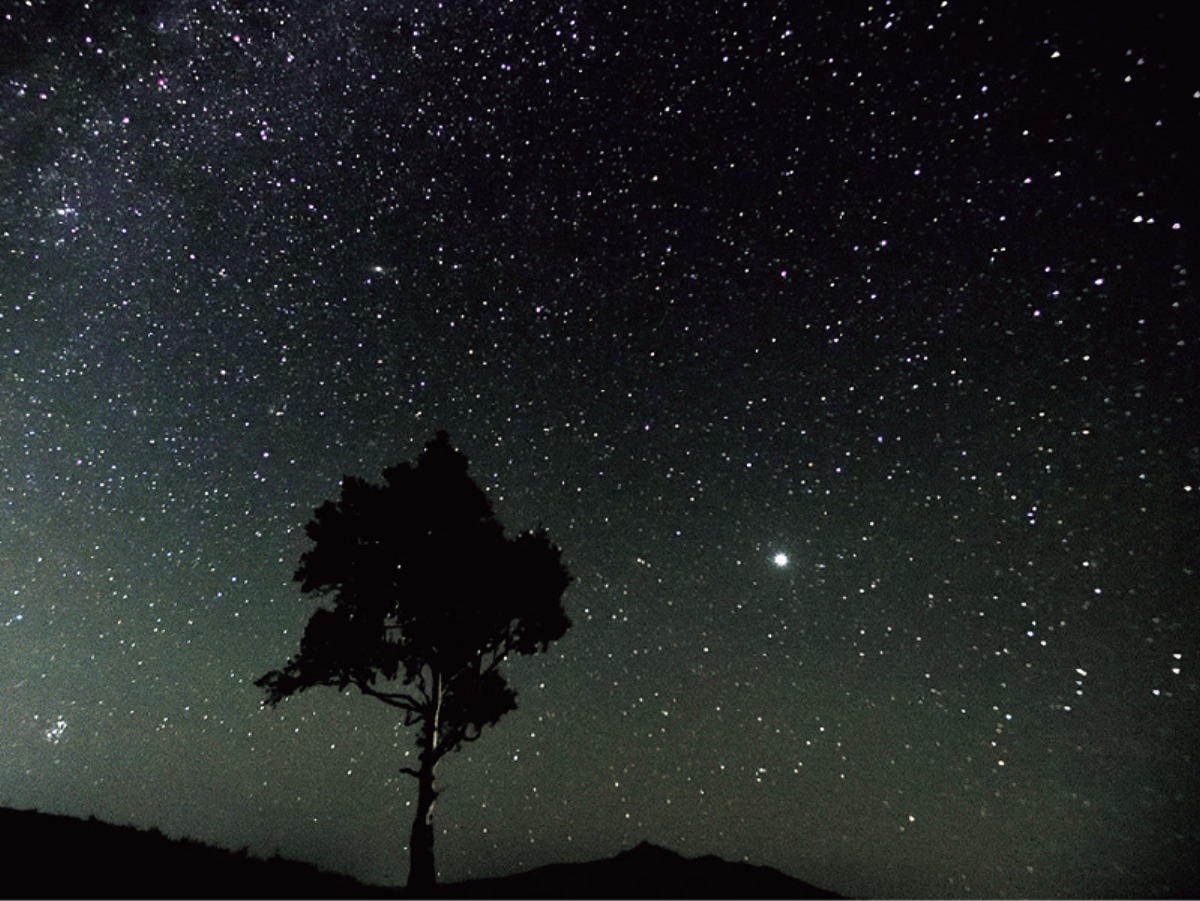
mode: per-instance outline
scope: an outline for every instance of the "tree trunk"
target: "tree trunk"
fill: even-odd
[[[429,897],[436,888],[433,818],[434,808],[438,795],[435,783],[437,764],[440,758],[440,716],[445,690],[439,673],[433,673],[432,709],[425,719],[423,733],[420,740],[420,766],[417,774],[418,788],[417,804],[410,839],[410,865],[406,893],[410,897]]]
[[[407,896],[412,897],[428,897],[436,886],[436,873],[434,855],[433,813],[437,795],[435,787],[435,764],[431,755],[423,753],[418,778],[418,792],[416,810],[410,838],[410,865],[407,883]]]

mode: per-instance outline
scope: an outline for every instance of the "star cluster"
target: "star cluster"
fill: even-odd
[[[85,5],[29,0],[0,19],[0,706],[0,803],[128,822],[267,854],[277,851],[380,882],[402,881],[412,783],[401,775],[412,736],[368,700],[317,690],[265,711],[252,680],[291,655],[313,604],[291,581],[309,515],[347,473],[373,479],[447,428],[510,531],[544,522],[577,579],[565,598],[575,627],[545,656],[511,662],[521,708],[445,765],[436,852],[443,881],[610,854],[641,840],[768,865],[851,896],[1180,895],[1200,882],[1196,869],[1198,410],[1195,141],[1200,99],[1187,41],[1197,15],[1171,3],[1113,12],[938,1],[809,4],[520,2],[368,4],[167,0]]]

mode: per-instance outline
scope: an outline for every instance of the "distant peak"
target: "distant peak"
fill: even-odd
[[[620,859],[627,860],[632,858],[644,860],[653,859],[666,860],[664,859],[679,860],[683,859],[681,855],[676,852],[647,841],[642,841],[634,847],[624,851],[616,856]]]

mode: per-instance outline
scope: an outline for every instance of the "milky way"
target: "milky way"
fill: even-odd
[[[845,894],[998,897],[1181,894],[1197,885],[1197,547],[1200,482],[1196,141],[1200,96],[1189,40],[1199,22],[1182,4],[1143,3],[1122,12],[984,3],[739,3],[451,2],[339,3],[146,0],[135,4],[13,3],[0,33],[0,804],[101,818],[303,859],[382,883],[403,881],[413,782],[402,775],[413,739],[382,705],[324,688],[264,711],[254,679],[292,654],[315,603],[292,583],[308,517],[348,473],[373,480],[446,428],[511,532],[543,522],[576,578],[565,599],[575,627],[548,652],[509,667],[521,707],[444,766],[436,846],[443,881],[612,854],[639,841],[764,864]]]

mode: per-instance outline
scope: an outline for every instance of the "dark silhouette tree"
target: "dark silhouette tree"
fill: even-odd
[[[302,556],[295,577],[304,592],[332,598],[331,606],[319,606],[307,623],[298,652],[281,668],[257,679],[269,706],[319,684],[352,689],[401,711],[406,726],[417,726],[417,766],[401,769],[417,781],[417,805],[410,839],[409,892],[429,892],[435,884],[433,814],[437,794],[437,765],[447,753],[479,738],[485,728],[516,707],[516,694],[498,667],[508,655],[541,652],[571,626],[561,599],[572,578],[561,561],[561,552],[541,527],[508,539],[485,493],[468,475],[468,460],[440,430],[413,465],[406,463],[385,470],[383,485],[346,476],[338,500],[323,502],[305,528],[313,544]]]

